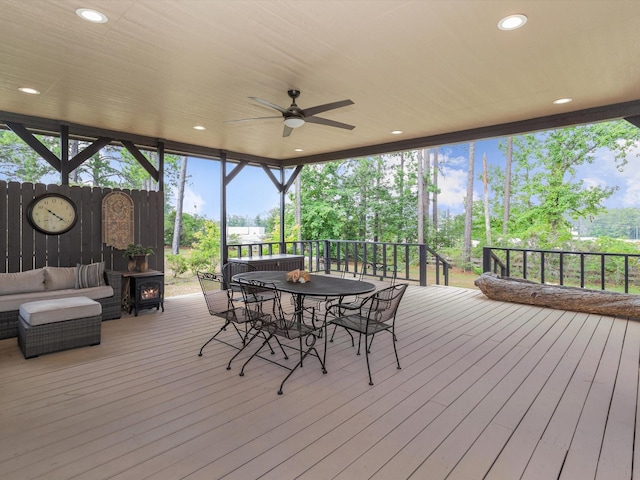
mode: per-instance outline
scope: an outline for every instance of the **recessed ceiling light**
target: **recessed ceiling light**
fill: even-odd
[[[109,20],[105,15],[98,11],[91,9],[84,8],[80,8],[76,10],[76,14],[85,20],[94,23],[105,23]]]
[[[519,14],[513,14],[515,15],[510,15],[501,19],[498,23],[498,29],[507,31],[517,29],[525,25],[528,19],[525,15]]]
[[[402,134],[404,132],[401,130],[394,130],[390,132],[391,134],[396,135]]]
[[[197,125],[192,128],[198,130],[202,131],[207,129],[206,128],[206,127],[199,125]]]
[[[293,150],[296,152],[301,152],[305,151],[301,148],[297,148]]]
[[[568,98],[560,98],[553,101],[553,105],[554,104],[558,105],[568,103],[574,101],[572,100],[574,99],[566,97]]]
[[[33,88],[27,87],[21,87],[17,89],[24,93],[36,95],[42,93],[38,90]]]

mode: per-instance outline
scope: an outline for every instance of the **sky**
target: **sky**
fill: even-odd
[[[576,175],[588,185],[618,186],[619,190],[604,203],[607,208],[640,207],[640,187],[639,148],[628,157],[628,163],[623,172],[619,172],[615,167],[613,156],[607,151],[599,151],[595,162],[591,165],[586,165],[579,168]],[[261,167],[245,167],[227,187],[227,214],[254,218],[258,215],[264,216],[270,210],[279,206],[279,193]],[[216,161],[190,158],[188,162],[189,185],[185,188],[184,211],[216,220],[220,219],[220,163]],[[464,199],[466,195],[468,152],[468,143],[441,147],[439,153],[441,173],[437,182],[441,192],[438,196],[438,206],[441,211],[449,210],[452,215],[464,212]],[[488,164],[504,167],[504,155],[498,148],[500,139],[476,141],[474,196],[476,200],[483,198],[483,187],[480,178],[482,171],[482,157],[486,152]]]

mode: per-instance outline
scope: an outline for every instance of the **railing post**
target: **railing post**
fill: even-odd
[[[427,254],[426,245],[424,244],[419,244],[419,268],[420,286],[427,286],[427,257],[426,252]]]
[[[331,270],[330,249],[330,245],[329,240],[324,240],[324,260],[325,274],[330,274]]]
[[[492,271],[491,264],[491,247],[485,247],[487,246],[483,247],[483,256],[482,254],[483,262],[483,273],[486,272],[490,272]]]

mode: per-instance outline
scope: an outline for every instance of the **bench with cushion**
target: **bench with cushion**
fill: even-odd
[[[109,271],[104,272],[104,262],[99,262],[87,265],[78,265],[74,267],[45,267],[23,272],[11,273],[0,273],[0,339],[16,337],[18,333],[18,327],[19,307],[26,302],[83,296],[94,300],[100,303],[102,307],[102,320],[120,318],[122,310],[121,301],[121,291],[122,277],[119,272]]]
[[[45,354],[74,348],[99,344],[101,340],[101,333],[102,311],[100,303],[85,297],[68,297],[68,298],[45,300],[30,302],[21,305],[19,309],[18,343],[26,359]]]

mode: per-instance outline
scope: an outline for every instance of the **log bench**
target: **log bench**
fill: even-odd
[[[490,272],[485,272],[474,283],[487,297],[491,299],[587,313],[591,313],[612,316],[640,318],[640,296],[638,295],[566,286],[541,284],[522,279],[503,277]]]

